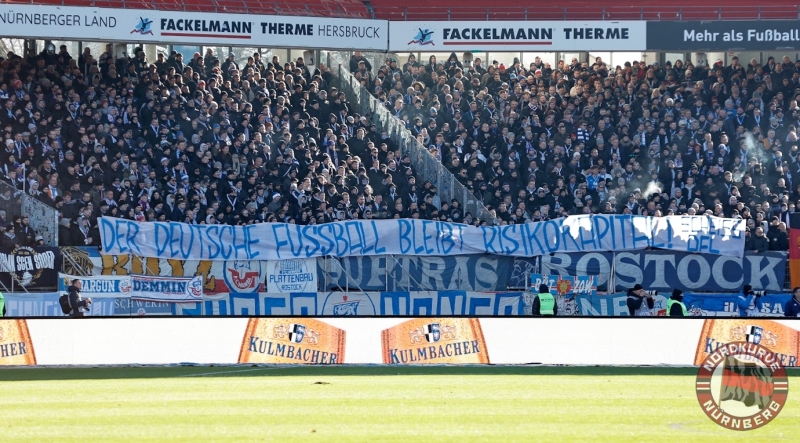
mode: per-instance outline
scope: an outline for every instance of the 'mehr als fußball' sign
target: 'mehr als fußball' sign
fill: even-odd
[[[682,22],[647,22],[647,50],[714,51],[742,50],[753,51],[763,51],[785,49],[800,49],[800,27],[796,20],[774,21],[718,21],[702,22],[698,21]]]

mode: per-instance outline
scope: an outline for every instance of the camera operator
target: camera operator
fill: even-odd
[[[558,309],[555,297],[551,294],[547,285],[541,284],[539,287],[539,293],[535,298],[532,305],[532,314],[535,316],[557,316]]]
[[[628,290],[627,295],[627,305],[631,316],[651,316],[651,311],[655,305],[655,301],[652,294],[645,291],[642,285],[636,284],[633,288]]]
[[[86,312],[89,310],[92,302],[90,298],[82,299],[80,292],[82,287],[82,282],[78,279],[74,279],[68,289],[68,297],[69,305],[72,309],[69,314],[70,317],[84,317]]]
[[[794,287],[793,290],[793,296],[786,304],[784,311],[786,317],[800,317],[800,287]]]
[[[687,317],[687,310],[685,305],[682,300],[683,300],[683,291],[679,289],[674,289],[670,298],[667,302],[667,316],[674,317]]]
[[[758,317],[762,306],[760,298],[764,293],[764,291],[753,291],[752,286],[748,284],[743,286],[742,294],[739,295],[736,301],[740,317]]]

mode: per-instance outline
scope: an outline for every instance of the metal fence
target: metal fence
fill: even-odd
[[[315,0],[307,2],[293,2],[286,0],[209,0],[203,1],[169,0],[2,0],[7,4],[34,4],[173,11],[279,15],[366,18],[390,20],[559,20],[643,20],[662,21],[717,20],[800,20],[800,5],[784,4],[746,4],[742,2],[720,6],[696,5],[673,5],[667,2],[637,6],[572,4],[564,5],[478,5],[469,3],[456,6],[438,6],[426,4],[413,4],[409,6],[374,5],[356,0]]]
[[[8,221],[11,222],[14,216],[26,214],[29,218],[30,225],[37,234],[42,236],[46,246],[58,246],[58,211],[28,194],[19,190],[5,182],[0,182],[0,209],[6,211]]]
[[[455,199],[459,201],[463,211],[472,213],[473,217],[491,224],[496,224],[496,219],[481,202],[436,158],[376,99],[349,73],[349,53],[332,51],[327,53],[328,65],[337,79],[340,90],[344,92],[357,113],[368,118],[381,131],[385,131],[390,138],[399,148],[403,155],[409,155],[417,173],[422,180],[427,180],[437,187],[437,193],[442,203]]]

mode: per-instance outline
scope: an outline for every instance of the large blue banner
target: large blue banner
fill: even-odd
[[[330,290],[356,288],[366,291],[440,291],[451,290],[474,291],[497,291],[506,290],[512,258],[492,255],[471,255],[465,256],[421,257],[399,256],[371,256],[318,259],[319,278],[322,289]]]
[[[738,315],[739,311],[736,302],[740,293],[701,294],[693,293],[685,293],[683,301],[691,315],[706,316],[727,316]],[[759,312],[761,316],[784,316],[784,309],[786,304],[791,298],[791,294],[767,294],[758,299],[761,305]]]
[[[739,311],[736,304],[738,294],[734,293],[716,294],[704,294],[685,292],[683,302],[687,306],[688,316],[729,317],[739,316]],[[578,295],[577,297],[580,314],[586,316],[628,316],[629,312],[626,303],[627,297],[626,293],[615,293],[604,295]],[[761,308],[758,316],[767,317],[784,317],[784,309],[792,294],[778,294],[768,294],[761,297]],[[666,316],[666,299],[671,295],[671,291],[659,294],[655,297],[656,303],[650,315],[657,316]]]
[[[523,292],[509,292],[487,293],[460,291],[421,291],[416,292],[326,292],[304,293],[226,293],[204,296],[203,301],[188,303],[167,303],[118,297],[94,298],[89,316],[134,316],[157,315],[200,316],[359,316],[454,316],[465,315],[478,316],[523,315]],[[59,293],[21,294],[5,294],[8,317],[63,316],[58,303]]]
[[[525,301],[523,292],[508,292],[486,293],[459,291],[379,292],[344,292],[332,291],[313,293],[228,293],[205,296],[203,302],[185,303],[167,303],[137,300],[121,297],[95,298],[89,316],[135,316],[158,315],[193,316],[357,316],[446,316],[469,315],[483,316],[522,315],[530,313],[530,301]],[[569,303],[559,307],[561,315],[604,316],[629,316],[625,293],[597,294],[595,290],[572,292],[573,297]],[[11,293],[5,294],[8,317],[63,316],[58,303],[59,293]],[[683,297],[690,316],[737,317],[736,293],[706,294],[687,292]],[[768,294],[761,297],[761,317],[783,317],[785,305],[790,300],[791,294]],[[666,315],[666,301],[671,293],[663,292],[656,296],[656,304],[651,314],[656,317]],[[557,281],[551,281],[552,285],[557,286]]]
[[[433,221],[405,219],[371,221],[359,220],[306,226],[278,223],[267,223],[242,226],[216,225],[191,225],[183,223],[141,222],[104,217],[99,220],[102,248],[108,254],[134,254],[139,256],[184,260],[272,260],[326,256],[342,257],[386,254],[428,256],[490,254],[527,257],[562,252],[619,251],[652,248],[704,253],[740,257],[744,248],[744,224],[741,220],[702,216],[651,217],[624,215],[580,215],[540,222],[506,226],[480,227]]]
[[[638,282],[648,289],[667,291],[677,288],[688,291],[724,292],[739,291],[744,284],[751,284],[756,290],[783,291],[786,274],[787,253],[781,252],[747,253],[741,258],[726,256],[665,251],[644,251],[640,252],[597,252],[582,254],[555,254],[538,257],[539,263],[529,259],[515,259],[509,281],[509,287],[518,288],[527,287],[525,272],[529,275],[538,264],[542,274],[573,275],[598,275],[598,289],[607,291],[607,283],[614,263],[615,291],[626,290]]]

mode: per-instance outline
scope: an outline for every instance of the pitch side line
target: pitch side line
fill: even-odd
[[[281,369],[283,368],[267,367],[262,368],[246,369],[242,370],[226,371],[211,372],[196,374],[184,374],[179,377],[193,377],[206,376],[221,375],[235,373],[250,372],[254,371],[269,370]]]

